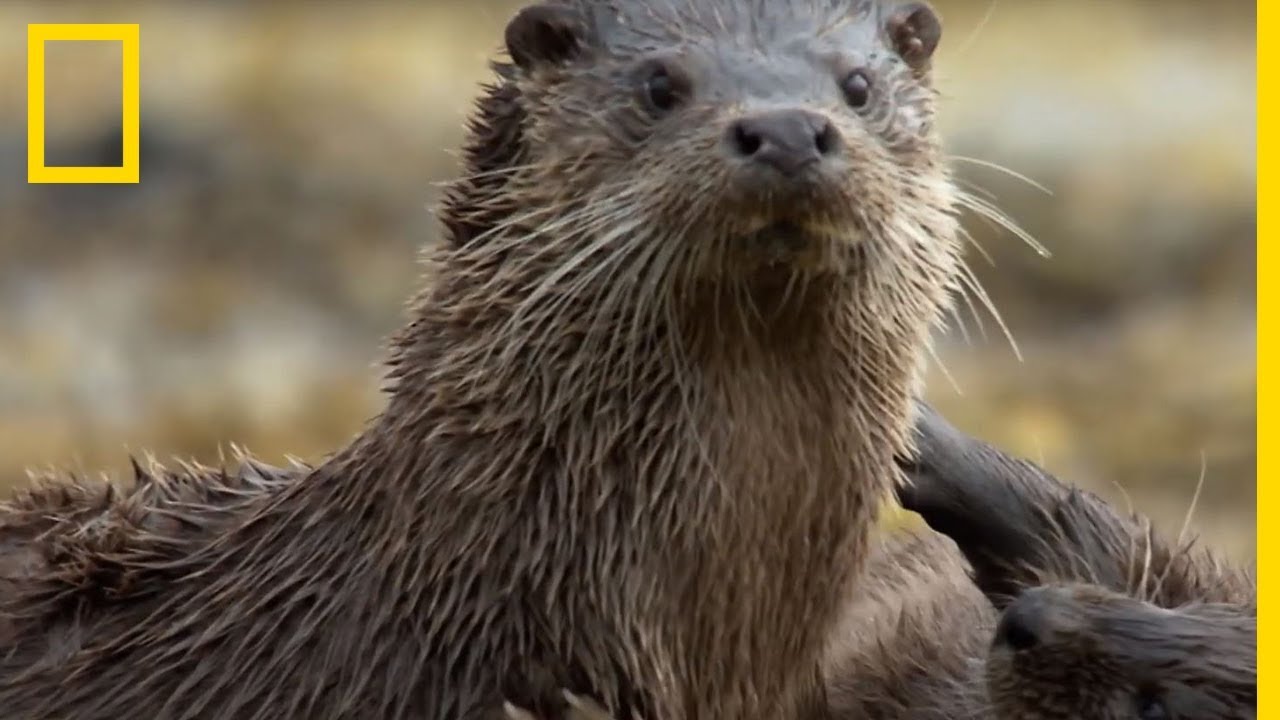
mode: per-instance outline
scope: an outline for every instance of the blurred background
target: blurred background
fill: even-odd
[[[316,3],[0,0],[0,486],[22,481],[24,468],[55,466],[120,473],[131,450],[217,461],[220,448],[239,442],[272,462],[290,453],[313,461],[342,443],[378,410],[381,348],[417,282],[416,251],[439,233],[431,214],[440,182],[453,177],[464,117],[514,3],[497,1]],[[970,261],[1016,342],[1021,359],[982,305],[962,308],[963,326],[941,338],[929,396],[953,421],[1121,504],[1132,504],[1177,533],[1202,476],[1203,490],[1191,527],[1240,561],[1255,555],[1255,32],[1253,3],[1131,0],[936,0],[947,30],[937,63],[945,134],[961,182],[1006,212],[1053,253],[1046,260],[1009,232],[970,215]],[[25,184],[26,24],[34,22],[138,22],[142,40],[142,183],[135,186],[35,186]],[[50,43],[46,65],[49,164],[119,164],[119,43]],[[991,165],[1034,179],[1049,194]]]

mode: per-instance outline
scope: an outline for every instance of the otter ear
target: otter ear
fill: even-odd
[[[886,31],[894,49],[915,70],[923,70],[931,59],[941,39],[942,29],[941,23],[936,13],[926,2],[911,2],[894,9],[890,14],[886,23]]]
[[[572,8],[554,4],[543,4],[524,8],[509,22],[505,34],[505,40],[509,54],[516,65],[527,72],[538,66],[559,64],[568,61],[580,53],[583,45],[585,31],[581,16]]]

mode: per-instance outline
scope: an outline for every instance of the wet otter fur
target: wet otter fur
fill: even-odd
[[[28,486],[0,506],[0,646],[9,656],[7,660],[33,665],[50,660],[46,657],[16,656],[17,652],[39,651],[42,644],[29,642],[32,637],[72,632],[83,618],[111,605],[161,588],[152,571],[188,552],[185,537],[202,537],[310,470],[299,462],[287,468],[273,467],[236,450],[237,465],[230,470],[183,462],[177,469],[164,467],[153,459],[133,460],[133,484],[125,488],[108,481],[50,472],[30,474]],[[52,652],[75,646],[73,642],[48,642],[43,649]]]
[[[851,606],[850,628],[837,635],[828,673],[834,717],[927,720],[1149,720],[1153,718],[1241,719],[1256,717],[1256,584],[1251,570],[1230,565],[1190,539],[1168,540],[1140,515],[1124,516],[1095,495],[1065,485],[1037,466],[960,432],[932,409],[921,406],[917,459],[905,464],[912,482],[899,488],[900,500],[948,538],[925,530],[904,532],[884,540]],[[865,607],[889,608],[879,617]]]
[[[1143,516],[1122,516],[1095,495],[1064,485],[1033,463],[1012,457],[955,429],[931,408],[924,407],[920,422],[919,460],[909,467],[913,481],[898,493],[905,506],[920,513],[932,527],[953,539],[970,563],[976,584],[1002,613],[983,670],[991,717],[1002,720],[1088,718],[1103,720],[1166,718],[1232,720],[1256,717],[1256,581],[1253,569],[1229,565],[1192,539],[1166,539]]]
[[[54,635],[27,621],[0,659],[0,708],[22,718],[494,718],[504,714],[503,699],[540,713],[564,709],[561,687],[589,697],[623,718],[784,718],[823,710],[820,670],[825,645],[866,549],[875,514],[909,445],[909,417],[931,328],[940,322],[957,274],[955,197],[934,130],[929,62],[940,33],[927,6],[852,0],[568,0],[521,10],[505,32],[512,63],[500,63],[471,123],[464,176],[449,191],[442,213],[448,238],[427,253],[428,279],[391,351],[387,407],[353,442],[316,467],[208,522],[135,536],[145,549],[111,554],[115,574],[129,578],[130,593],[99,593],[92,578],[62,603],[78,608]],[[69,568],[57,564],[26,579],[36,588]],[[35,605],[10,609],[19,618],[51,607],[25,590]]]
[[[921,403],[917,428],[917,459],[904,463],[910,482],[897,488],[902,506],[921,515],[932,528],[954,540],[973,568],[975,583],[999,609],[1004,607],[1025,589],[1054,581],[1086,582],[1137,596],[1166,608],[1195,600],[1206,602],[1238,602],[1253,597],[1257,587],[1251,570],[1226,564],[1193,539],[1173,542],[1155,532],[1149,519],[1136,515],[1127,518],[1094,494],[1066,485],[1030,461],[1011,456],[958,430],[927,404]]]
[[[1256,717],[1256,592],[1251,572],[1228,565],[1190,542],[1172,543],[1154,533],[1145,517],[1121,515],[1096,496],[1067,486],[1034,465],[961,433],[926,405],[921,408],[918,458],[906,464],[913,481],[899,491],[904,504],[952,537],[924,528],[908,528],[875,537],[866,569],[851,590],[843,621],[833,634],[825,671],[833,720],[1150,720],[1157,717],[1231,720]],[[562,720],[610,720],[598,709],[575,709]],[[532,720],[516,710],[510,720]]]
[[[944,536],[925,529],[903,528],[877,537],[865,572],[859,579],[837,632],[833,635],[826,668],[830,713],[832,720],[989,720],[983,677],[985,650],[990,644],[998,614],[970,578],[968,565],[953,543]]]

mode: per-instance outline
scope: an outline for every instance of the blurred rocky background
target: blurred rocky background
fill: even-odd
[[[327,2],[0,0],[0,477],[18,480],[26,466],[123,471],[129,450],[215,461],[226,442],[241,443],[272,461],[289,453],[314,460],[349,437],[380,407],[378,362],[383,338],[396,326],[417,277],[415,252],[439,232],[431,214],[441,182],[453,176],[463,119],[513,4],[496,0]],[[936,0],[948,28],[938,63],[945,133],[958,175],[969,191],[1003,210],[1053,253],[1046,259],[1001,227],[971,214],[969,261],[1016,343],[1018,354],[978,298],[962,306],[961,325],[941,339],[929,397],[960,426],[1046,464],[1060,475],[1149,513],[1176,532],[1203,477],[1193,528],[1241,560],[1255,554],[1255,5],[1240,1]],[[25,24],[33,22],[138,22],[142,30],[142,183],[135,186],[37,186],[25,182]],[[48,53],[49,162],[109,164],[119,159],[119,44],[51,44]],[[996,166],[1033,179],[1046,193]]]

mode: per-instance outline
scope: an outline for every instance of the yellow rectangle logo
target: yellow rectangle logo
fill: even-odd
[[[139,24],[28,24],[28,134],[28,183],[93,183],[138,183],[140,175],[139,163],[140,73],[139,46]],[[49,41],[119,41],[123,49],[122,111],[123,139],[123,161],[120,167],[46,167],[45,162],[45,43]]]

